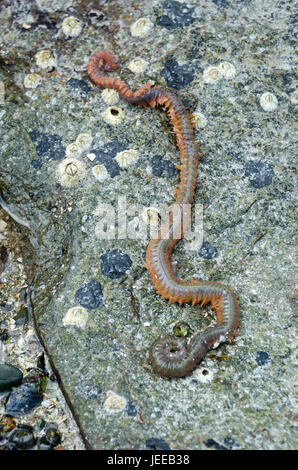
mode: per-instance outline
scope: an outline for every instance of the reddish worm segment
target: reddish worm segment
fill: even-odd
[[[184,281],[176,277],[170,259],[172,250],[175,245],[183,236],[189,223],[189,218],[183,218],[183,228],[181,236],[174,238],[178,232],[177,223],[181,229],[181,220],[169,215],[169,222],[162,225],[157,239],[152,239],[149,243],[146,253],[146,265],[157,293],[170,302],[199,304],[202,306],[210,302],[212,309],[216,311],[217,324],[193,335],[188,339],[179,338],[173,335],[169,335],[157,339],[150,348],[150,361],[155,373],[165,378],[176,378],[186,376],[198,365],[209,349],[216,347],[220,344],[232,339],[239,324],[239,303],[236,297],[229,288],[217,282],[197,281]],[[138,91],[134,92],[119,78],[105,76],[99,69],[99,63],[102,62],[102,66],[105,71],[109,72],[117,68],[116,60],[113,54],[105,50],[99,50],[90,57],[88,65],[88,73],[91,80],[100,87],[115,89],[123,100],[136,105],[153,107],[160,106],[166,109],[175,133],[180,153],[181,165],[177,167],[180,169],[180,184],[177,190],[176,203],[180,207],[182,215],[185,206],[192,203],[196,184],[199,155],[193,133],[193,127],[189,116],[183,104],[172,92],[159,86],[154,86],[151,81],[141,87]]]

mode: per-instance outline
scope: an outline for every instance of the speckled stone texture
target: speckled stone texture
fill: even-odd
[[[298,446],[293,424],[294,404],[294,271],[293,247],[295,239],[294,210],[294,109],[298,99],[295,90],[294,47],[295,3],[291,1],[256,0],[148,1],[29,1],[3,0],[0,6],[0,79],[5,91],[0,107],[1,138],[0,185],[2,196],[18,219],[30,222],[30,230],[23,227],[37,255],[33,266],[28,258],[28,277],[33,286],[32,298],[39,331],[88,446],[97,449],[292,449]],[[234,342],[209,352],[198,369],[187,378],[171,381],[155,377],[148,362],[148,350],[155,337],[170,331],[177,321],[186,321],[195,329],[203,328],[215,320],[210,308],[171,305],[157,296],[144,265],[147,238],[100,237],[100,203],[110,208],[106,233],[117,232],[122,223],[112,215],[118,212],[118,197],[125,197],[127,206],[156,207],[174,202],[174,189],[179,178],[174,165],[179,164],[179,156],[170,125],[163,110],[141,109],[120,101],[116,104],[125,114],[124,122],[116,126],[104,122],[103,113],[108,106],[101,97],[99,89],[89,82],[86,69],[89,56],[99,48],[108,48],[119,58],[119,74],[134,90],[150,79],[174,90],[191,112],[201,111],[207,119],[205,129],[195,131],[201,154],[195,202],[204,206],[204,244],[196,251],[186,250],[181,241],[172,257],[179,277],[219,281],[230,286],[239,297],[241,308],[241,326]],[[66,157],[64,149],[82,133],[90,133],[93,139],[89,153],[95,153],[95,161],[83,153],[73,156],[85,165],[85,174],[72,185],[82,165],[68,167],[70,185],[65,187],[57,177],[57,165]],[[203,79],[204,70],[223,62],[232,63],[237,73],[230,80],[222,77],[210,83]],[[88,320],[84,327],[62,324],[68,309],[77,306],[87,308]],[[127,149],[138,150],[140,157],[134,165],[121,170],[115,158],[117,153]],[[61,22],[70,15],[81,21],[82,31],[78,36],[65,36]],[[130,26],[144,16],[154,25],[144,37],[131,36]],[[35,54],[48,49],[58,65],[42,68],[36,62]],[[260,96],[266,92],[274,93],[278,102],[276,109],[265,111],[260,104]],[[126,66],[135,57],[140,57],[149,63],[142,74],[133,74]],[[37,88],[24,88],[24,78],[31,73],[38,73],[42,78]],[[99,164],[106,166],[108,177],[100,183],[92,174],[92,167]],[[103,405],[111,394],[122,398],[123,407]],[[127,221],[132,223],[136,214],[130,213]]]

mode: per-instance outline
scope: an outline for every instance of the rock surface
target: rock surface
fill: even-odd
[[[0,392],[7,391],[12,389],[12,387],[15,387],[21,384],[23,376],[22,371],[15,367],[11,365],[7,364],[0,364]]]
[[[294,108],[298,101],[295,91],[295,47],[293,2],[256,1],[124,1],[95,2],[42,0],[22,2],[3,0],[0,7],[0,83],[1,87],[0,120],[1,125],[0,188],[6,208],[31,242],[31,251],[24,245],[28,280],[33,286],[32,297],[37,326],[88,447],[98,449],[294,449],[297,444],[293,428],[294,390],[294,255]],[[173,189],[179,182],[174,166],[180,159],[166,116],[161,110],[139,109],[119,100],[114,106],[123,112],[123,121],[106,120],[108,104],[101,98],[101,91],[89,82],[86,69],[89,56],[100,47],[112,50],[119,59],[119,74],[134,90],[148,80],[173,88],[191,112],[200,111],[206,118],[206,127],[195,130],[201,153],[195,202],[204,207],[204,243],[200,250],[186,250],[182,241],[172,256],[179,277],[219,281],[232,287],[241,302],[241,326],[235,342],[210,352],[197,370],[187,378],[170,381],[155,377],[148,362],[148,349],[155,338],[171,329],[177,321],[186,321],[195,329],[206,327],[214,318],[209,308],[171,305],[157,296],[144,265],[147,239],[133,227],[143,207],[169,205],[174,201]],[[139,151],[139,159],[123,168],[118,164],[117,153],[132,149]],[[139,56],[149,64],[142,74],[133,74],[125,65]],[[63,322],[70,308],[85,309],[82,322]],[[135,237],[123,238],[123,201],[131,210],[126,220]],[[146,30],[142,36],[131,35],[131,25],[141,18],[147,18]],[[99,181],[91,171],[99,163],[107,168],[106,179]],[[268,91],[278,99],[262,107],[259,100]],[[93,143],[84,146],[77,144],[80,134],[90,134]],[[233,66],[225,76],[220,65],[227,62]],[[68,19],[75,16],[81,25]]]

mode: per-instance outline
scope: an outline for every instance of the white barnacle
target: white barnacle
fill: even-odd
[[[82,30],[82,25],[80,21],[76,18],[72,16],[69,16],[64,19],[62,23],[62,30],[65,35],[71,37],[78,37]]]
[[[55,58],[50,50],[42,50],[35,54],[36,63],[41,69],[45,69],[52,68],[57,66],[57,63]]]
[[[139,19],[131,25],[130,32],[131,30],[131,35],[135,37],[145,37],[151,30],[153,26],[153,24],[150,20],[149,18],[144,17]]]
[[[91,146],[92,142],[92,138],[91,134],[87,133],[82,133],[80,134],[79,134],[75,142],[76,145],[83,151],[88,151]]]
[[[104,101],[106,104],[113,105],[119,101],[119,95],[117,91],[113,89],[109,89],[107,88],[102,91],[101,96]]]
[[[35,73],[30,73],[32,74],[27,74],[24,79],[24,84],[25,88],[29,88],[33,89],[37,87],[41,82],[42,78],[39,74]]]
[[[103,117],[106,122],[112,125],[117,125],[123,122],[125,115],[122,109],[115,106],[109,106],[103,113]]]
[[[0,232],[4,232],[5,231],[7,227],[7,223],[2,219],[0,219]]]
[[[95,165],[92,169],[92,173],[95,178],[99,181],[103,181],[109,177],[108,171],[107,170],[105,166],[101,164],[97,164],[99,165]]]
[[[204,70],[203,74],[203,78],[206,83],[215,83],[218,81],[222,78],[223,78],[223,74],[219,67],[213,66],[211,66]]]
[[[126,168],[132,165],[137,161],[139,157],[139,153],[137,150],[131,149],[130,150],[126,150],[118,153],[117,154],[115,158],[117,162],[121,168]]]
[[[206,127],[207,123],[207,119],[204,114],[198,111],[195,111],[192,116],[192,121],[195,126],[201,129]]]
[[[261,95],[260,100],[260,104],[262,108],[266,111],[272,111],[276,109],[278,105],[278,101],[275,95],[269,92],[265,92],[265,93]]]
[[[86,173],[86,167],[84,163],[77,159],[68,157],[64,159],[58,164],[57,171],[57,177],[59,181],[63,186],[68,187],[76,185],[77,183],[85,177]]]
[[[228,62],[223,62],[219,64],[218,67],[222,74],[225,79],[229,80],[235,77],[236,73],[236,69],[235,69],[234,65]]]
[[[107,397],[103,404],[107,411],[114,413],[119,412],[120,412],[126,407],[127,401],[124,397],[119,395],[112,391],[108,391],[107,393]]]
[[[72,325],[77,327],[84,328],[87,322],[88,318],[88,313],[87,311],[84,307],[78,306],[69,309],[64,317],[62,321],[64,326],[68,326]]]
[[[195,370],[193,375],[195,379],[197,379],[199,382],[204,383],[212,382],[214,376],[214,372],[212,370],[205,367],[200,367]]]
[[[74,142],[69,144],[66,147],[66,156],[69,157],[73,157],[78,156],[80,155],[82,151],[80,147],[77,145],[78,144]]]
[[[137,57],[129,62],[128,66],[129,70],[130,70],[135,73],[141,73],[144,71],[148,64],[148,62],[141,58]]]

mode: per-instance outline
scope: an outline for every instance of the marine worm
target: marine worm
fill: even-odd
[[[211,308],[216,311],[217,324],[206,329],[202,332],[196,332],[188,339],[169,335],[156,339],[150,349],[149,356],[152,367],[156,374],[165,378],[178,378],[188,375],[198,365],[209,349],[216,347],[220,344],[232,339],[239,324],[239,303],[237,298],[229,288],[217,282],[197,281],[185,281],[176,277],[170,258],[173,248],[186,232],[189,222],[189,217],[184,217],[181,226],[181,217],[174,217],[170,213],[169,220],[162,225],[157,237],[149,242],[146,252],[146,265],[157,293],[170,302],[200,304],[201,307],[211,302]],[[167,112],[175,134],[180,154],[181,163],[178,167],[180,171],[180,182],[179,187],[176,191],[176,202],[183,215],[184,207],[192,203],[197,179],[199,155],[193,132],[193,127],[190,116],[182,103],[174,93],[160,86],[154,86],[150,81],[135,92],[122,80],[104,75],[99,67],[101,61],[104,72],[110,72],[117,68],[116,60],[113,54],[105,50],[99,50],[90,57],[88,65],[88,73],[91,80],[100,87],[115,89],[123,100],[139,106],[163,107]]]

